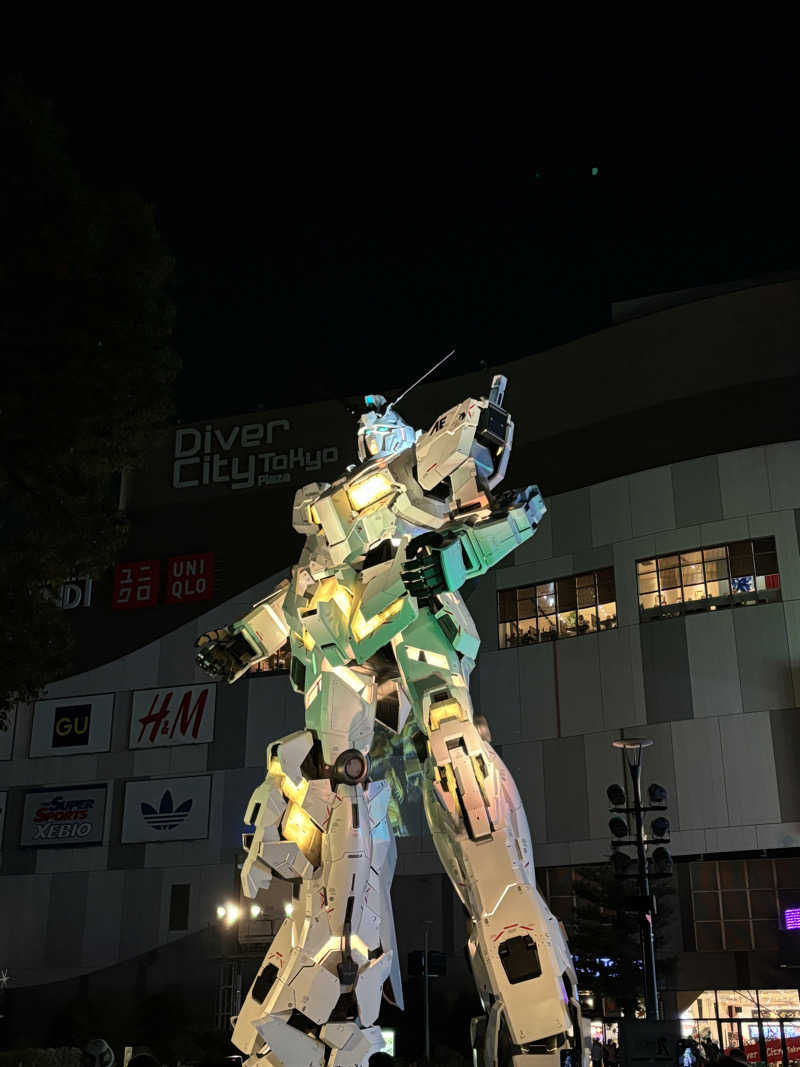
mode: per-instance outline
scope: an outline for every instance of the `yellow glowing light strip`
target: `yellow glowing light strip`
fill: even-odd
[[[353,632],[357,640],[362,640],[375,631],[378,627],[401,611],[407,599],[403,596],[391,603],[383,611],[365,621],[360,610],[356,611],[353,621]]]
[[[388,476],[380,472],[372,475],[363,480],[348,487],[346,491],[349,499],[354,509],[359,512],[378,500],[390,494],[393,488],[392,483]]]
[[[431,729],[436,729],[445,721],[454,719],[461,720],[465,717],[461,707],[456,700],[449,700],[437,704],[433,704],[430,709],[430,723]]]

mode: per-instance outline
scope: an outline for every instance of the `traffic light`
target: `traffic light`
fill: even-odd
[[[673,868],[673,860],[666,848],[660,846],[654,850],[652,857],[652,877],[667,877],[671,876]]]
[[[670,831],[670,824],[668,819],[662,816],[659,816],[651,822],[651,832],[654,837],[660,839],[667,839]]]
[[[609,828],[612,834],[616,838],[623,838],[628,836],[629,830],[627,820],[619,816],[614,816],[609,821]]]
[[[626,797],[624,789],[618,784],[612,784],[607,789],[607,796],[611,806],[613,808],[626,806]]]
[[[666,789],[662,786],[653,782],[648,788],[648,794],[650,806],[654,808],[666,808],[668,795]]]
[[[627,854],[618,850],[612,854],[611,861],[614,868],[615,877],[621,878],[635,876],[635,873],[628,869],[635,865],[635,861]]]

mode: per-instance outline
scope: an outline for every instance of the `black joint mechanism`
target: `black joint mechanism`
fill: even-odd
[[[369,758],[356,749],[349,749],[340,754],[331,770],[331,778],[335,781],[352,785],[365,781],[369,771]]]

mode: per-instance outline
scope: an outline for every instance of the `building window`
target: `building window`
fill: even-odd
[[[188,922],[190,894],[190,884],[173,884],[171,888],[169,918],[169,931],[186,931],[189,927]]]
[[[643,619],[674,616],[696,611],[714,610],[739,605],[780,600],[780,581],[774,537],[764,537],[665,555],[637,562],[637,570],[640,614]]]
[[[695,938],[698,951],[726,951],[760,949],[777,949],[780,909],[791,906],[797,900],[800,889],[800,871],[790,858],[763,858],[693,862],[691,866],[692,900]]]
[[[248,675],[259,675],[267,673],[278,673],[287,672],[289,668],[290,652],[290,646],[288,640],[278,651],[268,658],[260,662],[249,668]]]
[[[586,634],[616,627],[617,623],[615,586],[613,567],[608,567],[594,571],[498,592],[499,648],[508,648]]]
[[[717,1044],[722,1051],[736,1045],[744,1049],[748,1064],[764,1066],[763,1052],[766,1051],[766,1063],[774,1067],[797,1064],[800,1060],[800,998],[795,989],[769,989],[705,990],[695,997],[694,993],[678,992],[682,1036],[700,1041],[709,1040]]]

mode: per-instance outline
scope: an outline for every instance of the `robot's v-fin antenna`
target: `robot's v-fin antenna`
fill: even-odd
[[[455,354],[455,349],[453,349],[426,372],[410,386],[397,398],[387,406],[386,411],[392,410],[393,406],[398,403],[419,384],[434,371]]]

